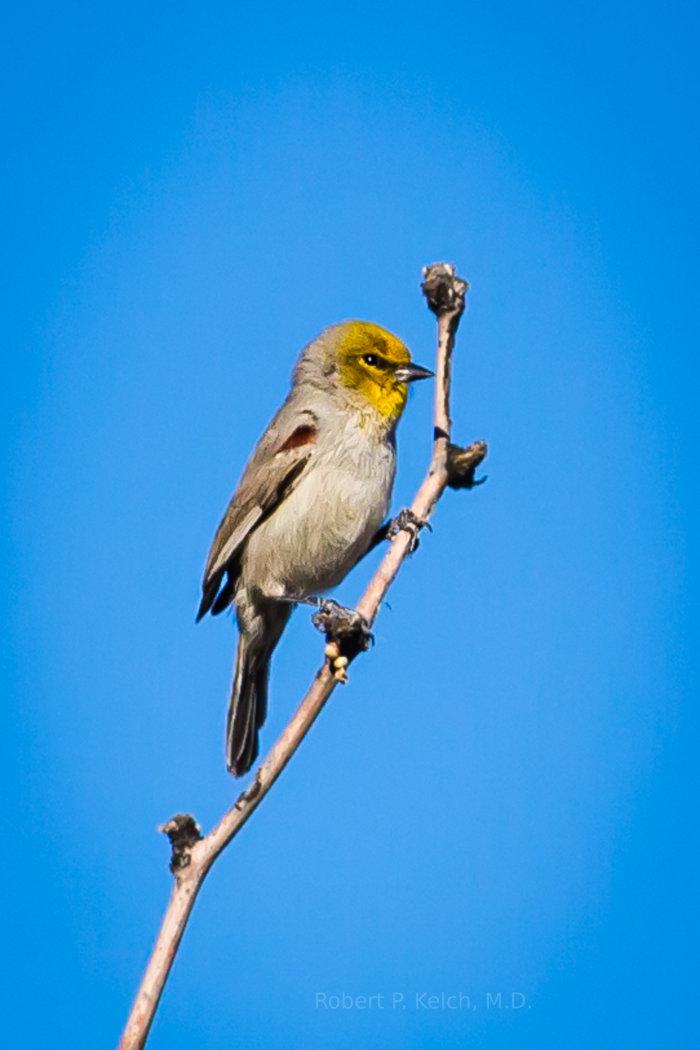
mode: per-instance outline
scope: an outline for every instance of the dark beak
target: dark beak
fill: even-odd
[[[394,372],[395,378],[402,382],[410,383],[420,379],[434,377],[434,372],[415,364],[412,363],[404,365],[400,365]]]

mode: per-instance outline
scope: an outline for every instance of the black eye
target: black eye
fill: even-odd
[[[377,355],[371,353],[363,355],[362,359],[364,363],[370,366],[376,367],[379,362]]]

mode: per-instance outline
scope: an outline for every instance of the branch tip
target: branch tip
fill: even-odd
[[[468,282],[456,276],[454,265],[446,263],[437,263],[423,268],[423,281],[421,285],[421,289],[426,298],[429,308],[439,317],[451,313],[461,316],[465,306],[465,297],[469,287]]]

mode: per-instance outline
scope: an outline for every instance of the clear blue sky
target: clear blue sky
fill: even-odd
[[[125,3],[13,6],[2,29],[5,126],[2,428],[5,724],[2,737],[6,816],[6,1045],[90,1049],[116,1043],[169,892],[166,845],[155,825],[185,809],[209,828],[238,792],[223,763],[223,724],[236,636],[229,617],[194,625],[201,571],[212,534],[253,443],[284,395],[297,350],[327,324],[355,316],[392,328],[430,366],[435,328],[417,288],[423,263],[451,259],[473,287],[456,354],[453,414],[459,440],[488,439],[487,485],[469,494],[448,494],[377,624],[377,647],[354,668],[270,797],[212,874],[196,907],[151,1037],[152,1050],[251,1048],[606,1048],[689,1046],[697,1027],[696,556],[688,541],[697,525],[697,11],[693,4],[606,3],[272,5]],[[319,663],[322,641],[299,611],[275,656],[265,746],[275,740]],[[429,456],[431,388],[420,384],[400,428],[396,508],[408,501]],[[329,1010],[316,995],[383,996],[383,1008]],[[423,994],[468,995],[475,1009],[425,1008]],[[371,558],[338,592],[352,604],[372,571]]]

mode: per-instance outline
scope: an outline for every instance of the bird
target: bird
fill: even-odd
[[[396,335],[372,322],[352,320],[327,327],[303,349],[293,370],[290,393],[256,445],[214,537],[204,571],[197,623],[209,612],[215,616],[231,606],[235,607],[239,638],[226,727],[226,762],[228,771],[239,778],[249,771],[259,752],[259,732],[266,718],[270,659],[295,606],[300,602],[319,603],[318,595],[337,586],[362,557],[387,534],[391,522],[383,523],[389,508],[396,467],[396,428],[407,402],[409,384],[435,374],[413,362],[405,344]]]

